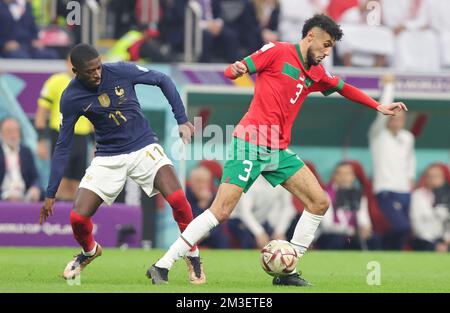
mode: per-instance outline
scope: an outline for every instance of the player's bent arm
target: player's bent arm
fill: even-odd
[[[162,75],[160,81],[158,85],[161,90],[168,101],[172,108],[172,111],[176,120],[179,125],[186,123],[188,120],[183,103],[174,83],[170,77],[166,75],[161,73]]]
[[[120,68],[120,75],[132,80],[134,84],[142,84],[158,86],[161,90],[171,106],[176,120],[179,125],[186,123],[188,120],[183,103],[174,83],[169,76],[159,71],[151,70],[141,66],[125,62],[119,62],[116,70]]]

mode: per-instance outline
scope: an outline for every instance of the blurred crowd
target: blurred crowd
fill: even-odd
[[[450,2],[446,0],[219,0],[159,0],[157,13],[152,0],[98,0],[99,5],[105,7],[106,16],[100,37],[111,39],[113,43],[105,53],[110,60],[124,60],[152,62],[184,62],[185,41],[191,39],[185,36],[186,10],[192,6],[200,10],[199,20],[194,23],[202,33],[201,50],[194,61],[200,62],[231,63],[257,50],[265,43],[272,41],[299,42],[303,21],[317,13],[325,13],[341,24],[345,35],[335,48],[333,57],[328,61],[336,65],[367,67],[394,67],[400,70],[421,71],[437,71],[450,65],[450,54],[445,52],[450,49],[450,20],[445,16],[450,10]],[[63,57],[64,46],[68,47],[80,41],[82,25],[67,26],[65,19],[70,12],[66,8],[68,0],[57,1],[56,16],[38,29],[35,16],[40,14],[40,0],[0,0],[0,56],[4,58],[50,58]]]

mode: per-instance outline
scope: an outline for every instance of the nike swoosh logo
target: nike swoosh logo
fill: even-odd
[[[84,110],[82,111],[87,112],[92,105],[93,103],[92,102],[85,108],[82,109]]]

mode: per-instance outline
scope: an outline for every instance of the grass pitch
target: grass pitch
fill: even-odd
[[[152,250],[148,251],[137,249],[122,250],[105,248],[102,256],[89,265],[82,273],[80,286],[70,286],[60,277],[66,264],[78,250],[71,248],[0,248],[0,292],[161,292],[165,293],[178,292],[182,293],[203,292],[238,292],[269,293],[284,292],[450,292],[450,254],[399,252],[336,252],[310,251],[302,259],[299,265],[304,277],[315,285],[311,287],[286,287],[272,286],[270,277],[259,266],[259,250],[203,250],[202,254],[207,280],[207,285],[193,286],[188,283],[186,264],[182,261],[176,263],[169,275],[169,285],[155,286],[145,277],[146,269],[163,254],[164,250]],[[374,277],[371,261],[379,262],[380,270],[380,285],[371,285],[367,283],[367,276],[371,282]]]

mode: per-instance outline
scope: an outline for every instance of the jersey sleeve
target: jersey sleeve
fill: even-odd
[[[69,101],[63,94],[61,101],[61,125],[59,135],[52,158],[50,176],[46,196],[49,198],[54,198],[62,177],[70,155],[70,148],[72,143],[74,132],[74,127],[81,114],[76,108],[77,106]]]
[[[282,49],[281,45],[274,43],[270,42],[257,51],[250,55],[244,58],[244,62],[248,69],[249,74],[253,74],[259,72],[261,72],[268,68],[273,62],[276,57]]]
[[[54,90],[56,89],[52,86],[54,83],[54,76],[52,76],[45,82],[41,90],[40,95],[38,99],[38,105],[47,109],[51,109],[51,108],[55,101],[56,96]]]
[[[342,89],[344,85],[344,81],[339,77],[333,75],[324,69],[324,73],[320,81],[316,84],[315,88],[311,88],[314,89],[311,91],[317,91],[322,92],[323,95],[327,96],[337,91],[343,90]]]
[[[121,73],[130,78],[133,82],[133,84],[142,84],[158,86],[161,90],[171,106],[175,118],[178,124],[186,123],[188,120],[183,103],[174,83],[170,77],[162,72],[151,70],[141,66],[125,62],[121,62],[120,66],[122,67]]]

